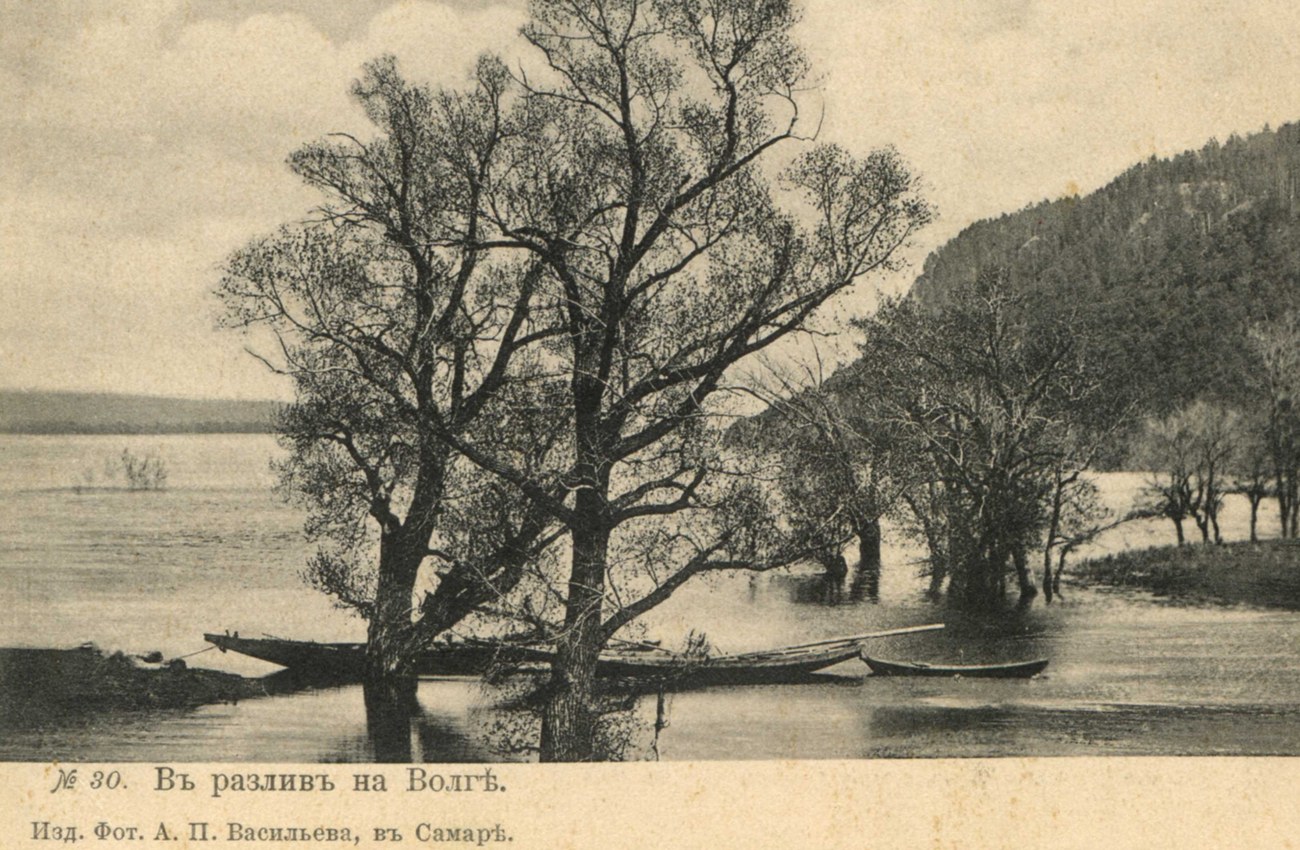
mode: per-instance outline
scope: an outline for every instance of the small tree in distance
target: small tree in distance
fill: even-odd
[[[1272,321],[1260,323],[1249,329],[1247,342],[1258,364],[1255,380],[1263,396],[1267,413],[1264,434],[1271,460],[1273,479],[1273,493],[1278,503],[1281,537],[1288,538],[1300,537],[1300,311],[1293,310]]]
[[[161,455],[153,451],[141,456],[126,448],[114,459],[105,459],[103,466],[103,480],[110,485],[121,477],[125,479],[127,489],[134,492],[166,490],[169,474],[169,470]],[[92,467],[83,471],[80,484],[74,486],[74,490],[79,494],[83,491],[83,487],[94,487],[96,483],[96,470]]]
[[[1255,410],[1246,413],[1238,430],[1238,443],[1230,460],[1231,483],[1228,492],[1241,495],[1246,498],[1250,508],[1249,527],[1249,538],[1252,543],[1258,542],[1258,521],[1260,505],[1273,492],[1274,480],[1272,458],[1269,442],[1269,430],[1266,416]]]
[[[1219,515],[1225,494],[1231,489],[1231,474],[1241,436],[1240,416],[1233,410],[1203,401],[1198,401],[1166,417],[1147,419],[1135,445],[1133,461],[1138,468],[1150,470],[1141,512],[1164,516],[1174,524],[1178,544],[1185,543],[1184,522],[1189,518],[1195,523],[1203,542],[1222,543]]]
[[[133,491],[157,491],[165,489],[169,475],[168,470],[160,455],[153,453],[139,456],[124,448],[119,458],[120,467],[129,489]]]

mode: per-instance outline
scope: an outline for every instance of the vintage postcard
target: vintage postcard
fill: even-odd
[[[397,843],[532,847],[1282,847],[1300,828],[1300,422],[1300,11],[1276,0],[1075,4],[1038,0],[245,0],[1,3],[0,88],[6,167],[0,175],[0,846],[386,846]]]

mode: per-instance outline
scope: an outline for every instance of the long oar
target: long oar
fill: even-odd
[[[635,647],[647,651],[656,651],[673,655],[680,654],[672,650],[665,648],[661,644],[643,641],[637,641],[614,638],[610,642],[624,646]]]
[[[856,643],[871,639],[939,630],[945,628],[944,623],[907,627],[903,627],[858,635],[834,638],[808,643],[778,648],[773,650],[752,652],[726,656],[719,656],[716,658],[731,658],[769,655],[838,644]]]

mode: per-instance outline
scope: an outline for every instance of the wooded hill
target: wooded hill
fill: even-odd
[[[148,396],[95,393],[16,391],[0,391],[0,433],[21,434],[149,434],[172,433],[261,433],[273,430],[278,403],[266,401],[199,400]]]
[[[1250,369],[1243,341],[1248,324],[1273,318],[1300,305],[1300,124],[1288,124],[1278,129],[1206,144],[1203,148],[1133,166],[1105,187],[1088,195],[1034,204],[1021,211],[974,223],[928,258],[911,294],[923,305],[939,307],[955,287],[990,269],[1004,268],[1014,288],[1031,295],[1037,310],[1061,311],[1104,331],[1101,355],[1127,364],[1129,387],[1152,413],[1165,413],[1200,396],[1235,401]]]
[[[1260,537],[1259,505],[1276,499],[1282,538],[1300,532],[1300,209],[1295,201],[1300,164],[1300,127],[1289,126],[1135,166],[1087,197],[1056,200],[971,226],[929,257],[910,293],[856,322],[862,356],[814,391],[797,392],[731,431],[731,441],[780,456],[798,510],[791,521],[822,530],[847,517],[865,552],[873,550],[881,517],[891,515],[927,546],[930,588],[969,608],[994,610],[1014,574],[1022,605],[1041,592],[1051,602],[1069,554],[1121,519],[1107,515],[1086,470],[1126,466],[1149,473],[1136,512],[1170,519],[1180,544],[1194,535],[1206,544],[1223,542],[1218,514],[1229,492],[1249,498],[1251,540]],[[824,549],[837,556],[850,531],[837,528]]]

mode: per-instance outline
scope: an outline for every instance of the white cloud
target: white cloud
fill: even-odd
[[[26,61],[0,69],[0,96],[16,106],[0,133],[8,166],[0,176],[0,233],[4,251],[0,322],[0,385],[174,393],[256,395],[282,391],[231,335],[212,333],[216,304],[210,296],[222,257],[250,237],[300,214],[316,199],[282,165],[287,154],[305,142],[335,130],[364,130],[364,119],[350,103],[346,91],[365,60],[392,51],[416,79],[463,80],[480,50],[503,46],[520,23],[519,11],[493,5],[466,11],[436,3],[399,3],[375,15],[357,38],[336,44],[299,13],[259,14],[236,20],[177,21],[181,3],[132,3],[114,13],[61,22],[32,18],[32,38],[8,38],[23,50]]]

